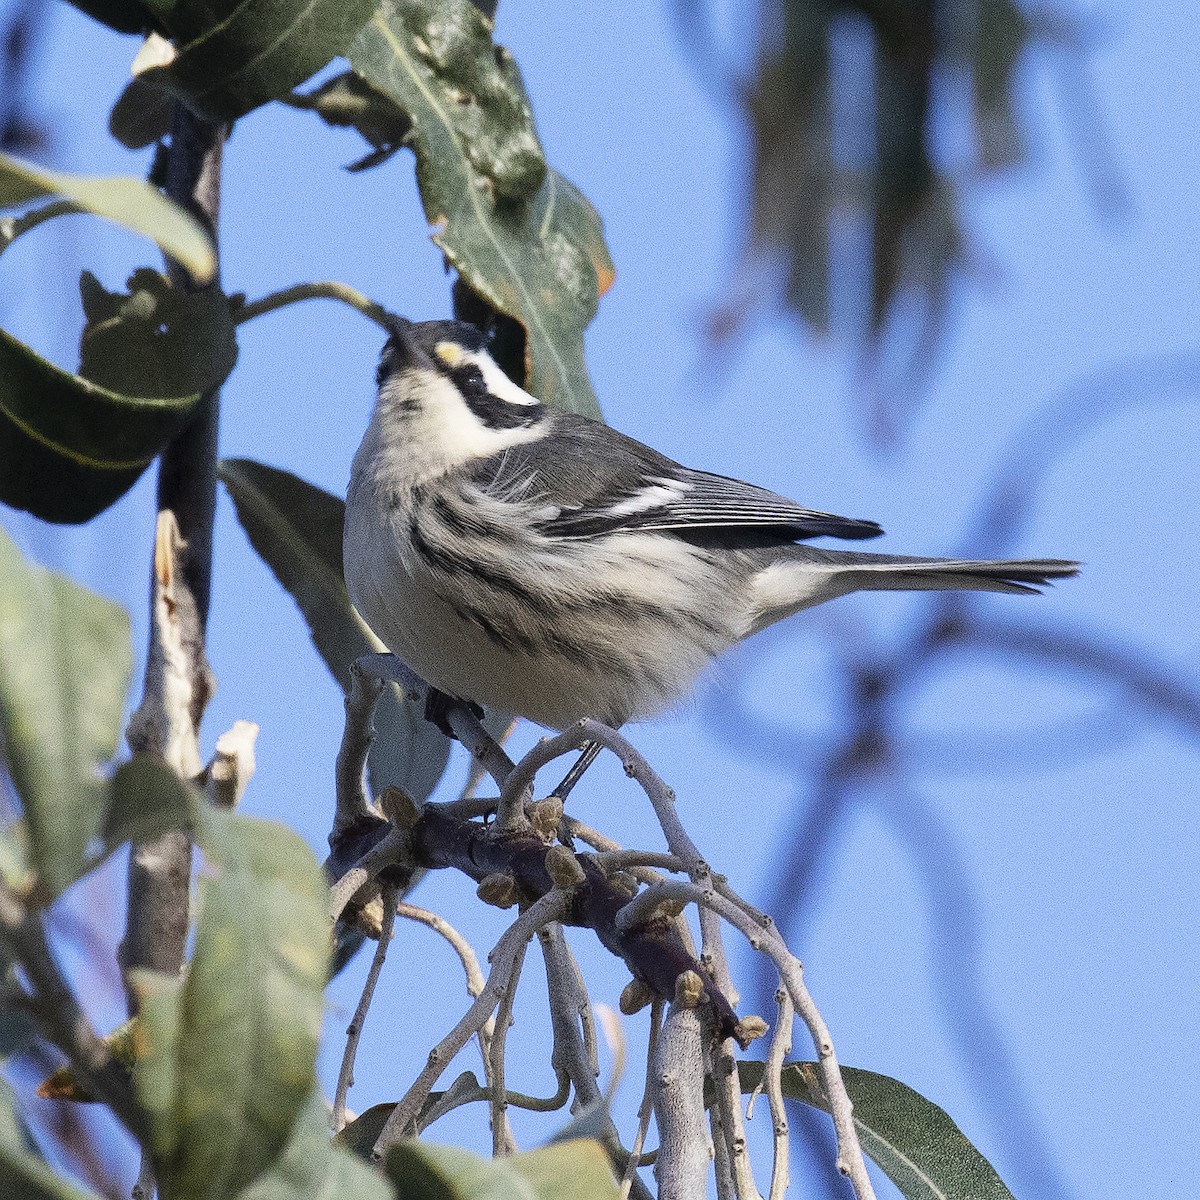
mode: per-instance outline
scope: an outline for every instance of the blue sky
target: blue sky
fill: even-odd
[[[1086,573],[1040,599],[987,598],[986,611],[1010,619],[1075,624],[1150,655],[1193,683],[1197,672],[1195,523],[1200,365],[1195,333],[1200,227],[1193,130],[1200,99],[1192,14],[1183,4],[1096,5],[1092,79],[1131,205],[1121,220],[1103,220],[1088,197],[1050,52],[1031,55],[1020,69],[1020,108],[1033,150],[1030,164],[966,196],[965,216],[981,269],[957,288],[943,352],[903,443],[883,456],[867,446],[853,354],[766,306],[732,350],[719,355],[703,341],[703,318],[723,297],[744,232],[745,138],[737,116],[686,64],[667,9],[502,3],[498,34],[522,64],[549,159],[588,193],[602,214],[618,278],[587,338],[591,372],[608,420],[686,463],[759,481],[816,507],[879,520],[889,533],[878,549],[954,554],[994,463],[1020,428],[1052,398],[1073,389],[1108,406],[1048,469],[1018,551],[1085,560]],[[1019,753],[935,756],[910,772],[906,794],[886,782],[861,792],[821,872],[816,904],[795,945],[845,1062],[895,1075],[945,1106],[1022,1198],[1190,1195],[1200,1164],[1195,1125],[1198,876],[1197,741],[1091,677],[1058,675],[1000,657],[957,657],[922,680],[905,711],[904,728],[925,741],[1013,734]],[[633,729],[632,738],[679,793],[681,813],[702,849],[751,899],[761,899],[812,792],[807,752],[773,752],[763,721],[818,740],[839,718],[835,622],[865,655],[898,643],[926,599],[870,594],[795,620],[744,646],[677,715]],[[253,297],[303,279],[340,278],[415,319],[447,314],[448,282],[425,234],[406,154],[361,177],[339,171],[360,146],[307,115],[271,105],[242,123],[228,148],[222,226],[225,285]],[[289,822],[322,854],[342,705],[292,606],[254,556],[222,498],[210,653],[221,684],[205,723],[206,746],[238,717],[261,723],[257,774],[245,810]],[[348,310],[313,302],[246,327],[237,368],[224,393],[223,454],[253,456],[341,492],[369,410],[379,331]],[[4,325],[71,366],[79,321],[74,279],[85,265],[113,287],[153,252],[100,223],[76,217],[41,229],[4,255],[0,303]],[[70,170],[142,174],[146,163],[108,138],[105,119],[136,46],[58,5],[38,73],[39,105],[55,133],[54,164]],[[353,1106],[396,1097],[463,1000],[454,962],[427,934],[407,929],[395,947],[364,1040]],[[0,518],[33,557],[72,572],[130,608],[141,652],[154,491],[149,480],[85,530],[49,528],[6,511]],[[648,808],[611,768],[575,794],[578,813],[629,844],[658,845]],[[459,922],[485,953],[504,926],[461,879],[437,878],[414,897]],[[979,1058],[999,1044],[1055,1168],[1045,1172],[1026,1126],[997,1118]],[[525,1091],[547,1086],[533,958],[513,1043]],[[334,986],[323,1069],[331,1080],[364,965]],[[596,999],[614,1006],[624,979],[618,964],[576,937]],[[447,1122],[442,1137],[482,1144],[486,1122],[480,1113]],[[984,1024],[964,1025],[960,1002],[975,980],[985,998]],[[101,1024],[116,1023],[122,1002],[111,981],[95,1000]],[[1101,725],[1086,752],[1055,730],[1078,721]],[[940,910],[924,869],[932,846],[951,908]],[[635,1053],[619,1097],[628,1115],[642,1087]],[[736,703],[749,716],[732,737],[715,731]],[[736,964],[749,997],[753,972],[744,955]],[[637,1017],[625,1022],[634,1047],[645,1033]],[[75,901],[92,909],[100,882]],[[532,1145],[546,1126],[517,1128]]]

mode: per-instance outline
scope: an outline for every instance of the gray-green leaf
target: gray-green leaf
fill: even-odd
[[[170,64],[145,70],[139,76],[145,83],[166,88],[202,116],[215,121],[234,120],[271,99],[283,97],[344,50],[372,12],[377,0],[244,0],[229,12],[218,15],[201,30],[180,27],[172,31],[187,38]],[[177,27],[191,6],[180,6],[179,13],[167,16],[167,22]]]
[[[211,870],[202,876],[202,900],[193,959],[183,982],[141,979],[144,1050],[135,1063],[135,1086],[149,1116],[158,1175],[172,1200],[224,1200],[254,1182],[281,1157],[314,1086],[314,1066],[329,954],[326,883],[311,852],[299,837],[281,825],[198,806],[197,839]]]
[[[433,239],[471,287],[497,310],[518,320],[526,331],[525,386],[543,401],[598,417],[600,412],[584,363],[583,333],[614,276],[598,214],[575,186],[545,164],[520,72],[508,52],[492,43],[492,23],[468,0],[384,0],[346,52],[356,72],[395,101],[413,122],[408,141],[416,153],[418,183]]]
[[[402,1187],[404,1200],[563,1200],[615,1200],[620,1194],[605,1151],[596,1141],[577,1139],[490,1161],[462,1149],[412,1140],[400,1144],[389,1153],[386,1164],[388,1176]]]
[[[138,179],[122,177],[89,177],[47,170],[0,152],[0,209],[16,206],[46,196],[62,196],[88,211],[152,240],[170,257],[181,263],[199,283],[209,282],[215,274],[216,260],[211,240],[203,229],[192,217],[150,185]]]
[[[864,1069],[842,1066],[841,1073],[854,1108],[854,1120],[862,1147],[909,1200],[1015,1200],[995,1171],[943,1109],[896,1079]],[[784,1095],[829,1112],[829,1107],[815,1062],[786,1063],[780,1076]],[[742,1091],[753,1090],[762,1079],[763,1063],[742,1061],[738,1066]]]
[[[115,753],[133,661],[126,612],[60,575],[27,563],[7,534],[0,530],[0,749],[23,807],[32,863],[37,872],[39,893],[44,899],[57,895],[78,877],[89,841],[98,833],[104,816],[105,785],[97,769]]]
[[[389,1182],[378,1172],[348,1150],[331,1142],[326,1105],[319,1091],[315,1090],[297,1122],[287,1148],[275,1165],[246,1190],[238,1194],[238,1200],[392,1200],[393,1190]]]

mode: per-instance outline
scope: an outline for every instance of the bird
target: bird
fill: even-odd
[[[486,333],[458,320],[411,322],[397,317],[379,359],[375,408],[353,464],[346,504],[343,549],[345,582],[354,608],[387,648],[445,697],[516,715],[560,731],[588,716],[615,728],[671,709],[718,656],[769,625],[848,593],[870,590],[967,590],[1025,594],[1078,572],[1079,563],[1056,559],[984,561],[919,557],[819,548],[806,543],[817,537],[864,540],[883,533],[878,523],[808,509],[766,488],[682,465],[600,421],[542,403],[507,376],[491,355]]]

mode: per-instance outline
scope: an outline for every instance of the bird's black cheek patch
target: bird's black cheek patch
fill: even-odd
[[[544,419],[542,406],[510,403],[487,392],[480,394],[470,391],[464,391],[463,396],[467,405],[475,416],[485,425],[494,430],[507,430],[532,427]]]

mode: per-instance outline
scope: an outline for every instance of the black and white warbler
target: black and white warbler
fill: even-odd
[[[687,468],[600,422],[542,405],[508,378],[488,354],[483,334],[465,323],[399,323],[381,353],[376,408],[354,463],[346,510],[343,566],[352,603],[386,646],[435,687],[451,696],[524,716],[557,729],[588,715],[613,726],[652,715],[680,699],[709,662],[740,640],[800,610],[853,591],[967,589],[1019,593],[1077,573],[1078,564],[1063,560],[963,561],[838,551],[797,544],[814,537],[871,538],[883,532],[877,524],[809,510],[761,487]]]

